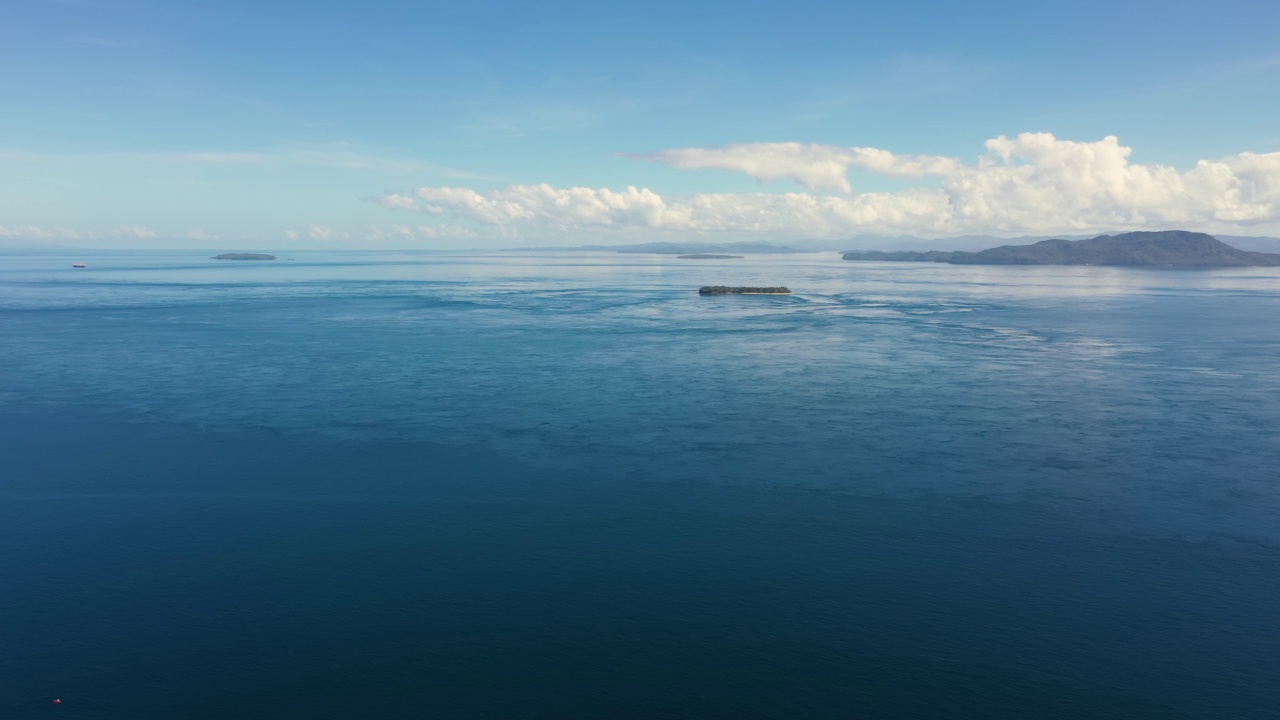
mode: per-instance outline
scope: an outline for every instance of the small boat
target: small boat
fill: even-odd
[[[73,263],[72,266],[74,268],[87,268],[87,264],[81,263]]]

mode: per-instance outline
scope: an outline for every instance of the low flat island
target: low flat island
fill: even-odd
[[[734,294],[757,295],[790,294],[791,292],[787,287],[740,287],[718,286],[703,286],[698,291],[700,295],[717,295]]]
[[[276,256],[258,253],[226,253],[211,257],[212,259],[223,260],[277,260]]]
[[[706,260],[711,259],[743,259],[743,256],[719,254],[699,253],[694,254],[680,255],[676,258],[678,259]]]

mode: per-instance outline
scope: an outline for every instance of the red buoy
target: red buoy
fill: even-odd
[[[56,698],[52,701],[54,705],[55,704],[62,704],[62,702],[63,702],[61,698]]]

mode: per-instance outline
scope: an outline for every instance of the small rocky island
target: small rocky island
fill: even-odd
[[[1080,240],[1050,239],[1028,245],[1004,246],[976,252],[951,251],[849,252],[843,255],[843,260],[926,262],[975,265],[1082,265],[1179,267],[1190,268],[1269,266],[1280,266],[1280,254],[1245,251],[1226,244],[1207,234],[1183,231],[1162,231],[1158,232],[1132,232]]]
[[[223,260],[276,260],[278,257],[269,254],[251,253],[226,253],[211,257],[212,259]]]
[[[700,253],[677,256],[677,259],[702,260],[733,259],[742,259],[743,256],[719,254]]]
[[[791,292],[787,287],[741,287],[719,286],[703,286],[698,291],[700,295],[718,295],[737,294],[754,295],[777,294],[790,294]]]

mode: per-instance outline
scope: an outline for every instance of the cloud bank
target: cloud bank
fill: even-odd
[[[37,242],[58,241],[93,240],[107,239],[114,240],[152,240],[158,238],[158,233],[149,227],[134,225],[121,225],[109,228],[84,231],[63,227],[45,227],[30,225],[21,226],[0,226],[0,239],[33,241]]]
[[[986,152],[971,164],[952,157],[898,154],[874,148],[778,143],[737,144],[718,148],[686,148],[661,151],[640,157],[681,169],[737,170],[761,181],[792,179],[810,192],[698,194],[690,196],[664,196],[642,187],[617,191],[601,188],[519,185],[483,192],[457,187],[422,187],[411,193],[384,195],[373,200],[388,209],[411,211],[504,228],[759,233],[836,237],[863,232],[908,233],[930,236],[977,233],[1030,234],[1176,228],[1222,231],[1280,232],[1280,153],[1243,153],[1216,160],[1201,160],[1190,170],[1130,162],[1131,150],[1112,135],[1092,143],[1061,140],[1048,133],[1025,133],[1013,138],[1002,136],[986,141]],[[890,177],[919,180],[920,186],[892,192],[856,192],[847,177],[851,167]]]
[[[320,243],[353,242],[381,243],[403,241],[434,240],[440,239],[453,240],[474,239],[481,236],[470,228],[454,225],[422,225],[414,226],[399,224],[384,227],[376,225],[370,225],[360,229],[348,230],[312,224],[302,230],[290,229],[284,231],[284,238],[291,242],[297,241],[303,238]]]
[[[855,167],[883,175],[904,178],[919,178],[931,175],[946,175],[963,167],[958,159],[923,155],[898,155],[882,149],[859,147],[843,147],[795,143],[751,143],[730,145],[720,148],[694,148],[672,149],[635,157],[655,161],[680,169],[719,169],[743,172],[760,181],[790,179],[811,190],[829,187],[852,193],[853,189],[847,177],[850,168]]]

